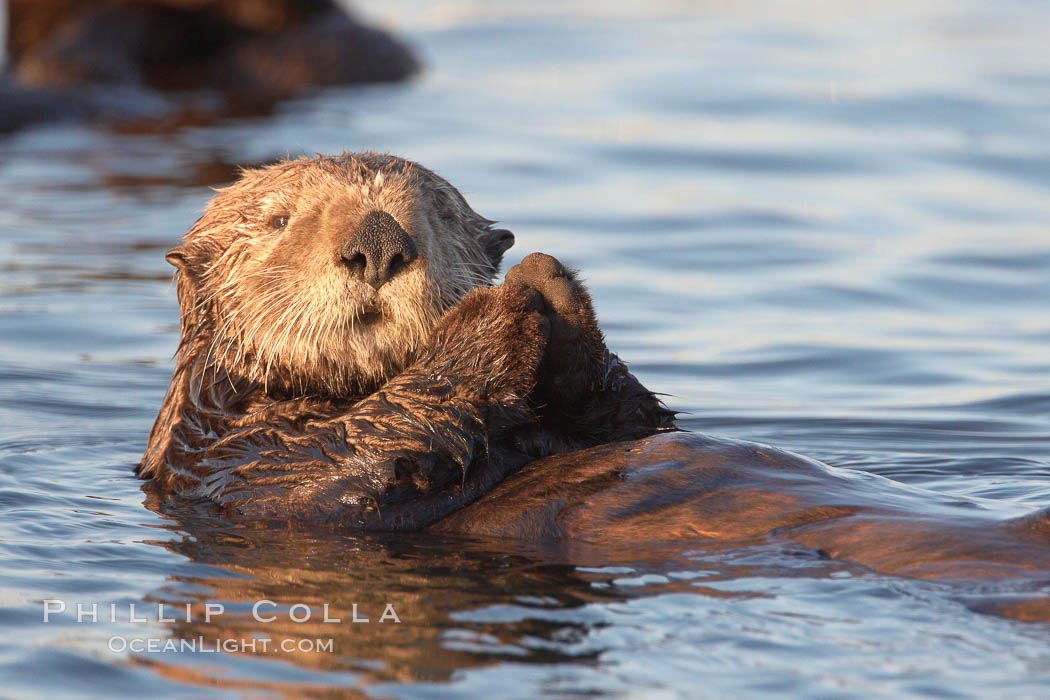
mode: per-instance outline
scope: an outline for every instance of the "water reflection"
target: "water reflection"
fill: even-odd
[[[1047,156],[1050,151],[1048,17],[1041,5],[1021,2],[740,5],[576,1],[509,4],[400,0],[366,8],[419,46],[429,70],[411,86],[325,91],[252,119],[215,120],[191,115],[98,128],[62,127],[22,132],[0,140],[0,516],[0,616],[14,631],[0,643],[0,671],[8,694],[86,695],[85,680],[99,680],[108,696],[250,694],[339,695],[323,686],[397,682],[397,677],[442,678],[379,688],[394,695],[692,694],[700,681],[713,694],[1042,696],[1048,683],[1046,624],[972,613],[975,608],[1026,620],[1040,617],[1038,582],[963,587],[878,576],[781,544],[653,552],[667,562],[575,561],[496,543],[269,536],[187,519],[159,537],[132,472],[169,378],[178,317],[163,253],[190,227],[213,186],[234,179],[236,166],[304,153],[375,148],[411,157],[437,170],[519,237],[507,261],[544,249],[582,268],[612,347],[699,432],[753,439],[953,496],[986,498],[1022,513],[1050,504],[1050,345]],[[77,592],[107,601],[227,601],[232,634],[253,631],[248,600],[258,594],[291,605],[301,592],[346,604],[394,595],[408,607],[401,627],[351,626],[345,652],[289,662],[253,654],[108,656],[102,639],[39,625],[38,599]]]
[[[305,669],[353,674],[355,684],[397,681],[446,681],[465,670],[510,661],[517,663],[595,662],[604,648],[582,642],[604,625],[610,605],[654,596],[685,594],[718,599],[749,599],[766,595],[762,585],[719,587],[726,582],[780,578],[819,579],[863,574],[865,568],[826,559],[814,550],[785,543],[711,542],[652,543],[645,547],[573,546],[571,550],[491,538],[461,539],[422,534],[372,534],[363,536],[234,524],[190,506],[160,503],[148,487],[147,505],[164,513],[176,538],[149,542],[192,561],[191,574],[182,568],[144,601],[165,606],[177,621],[163,630],[177,639],[204,640],[213,647],[231,639],[233,653],[273,659],[276,649],[332,639],[331,651],[310,650],[279,654],[279,659]],[[177,654],[134,656],[134,662],[148,664],[173,680],[199,683],[201,669],[181,667]],[[206,621],[206,605],[222,604],[225,610]],[[239,647],[241,640],[270,639],[266,646]],[[183,611],[191,605],[191,620]]]
[[[217,646],[229,640],[227,668],[237,656],[279,661],[308,672],[323,672],[326,683],[358,687],[396,683],[445,683],[464,678],[464,673],[509,663],[601,665],[620,642],[600,641],[604,627],[632,631],[631,609],[689,596],[696,611],[720,610],[731,616],[748,616],[748,606],[790,608],[795,601],[837,590],[842,608],[860,616],[867,607],[883,611],[891,598],[928,608],[932,600],[954,599],[971,610],[1023,620],[1050,620],[1043,580],[1010,580],[965,585],[886,579],[859,565],[830,560],[815,549],[774,540],[653,544],[644,548],[576,544],[568,550],[497,539],[462,539],[416,534],[354,536],[323,532],[238,526],[185,505],[160,507],[151,494],[146,504],[163,512],[176,538],[150,542],[191,561],[145,598],[147,604],[164,604],[176,621],[162,630],[173,638]],[[185,654],[133,654],[130,663],[146,665],[172,681],[235,688],[291,688],[285,678],[271,671],[253,684],[185,662]],[[824,626],[827,612],[816,608],[808,613],[797,612],[787,617]],[[206,605],[222,604],[223,611],[206,620]],[[270,639],[264,647],[243,641]],[[294,686],[295,692],[308,692],[308,686]],[[191,620],[182,612],[190,604]]]
[[[175,576],[170,583],[150,595],[147,602],[168,604],[181,613],[186,603],[193,603],[193,621],[180,620],[170,628],[173,636],[186,639],[241,640],[265,637],[273,640],[270,649],[279,648],[283,641],[333,639],[333,653],[281,653],[281,659],[307,668],[358,673],[371,680],[446,680],[458,669],[492,664],[507,658],[543,663],[566,656],[557,651],[567,637],[580,636],[588,626],[585,618],[543,625],[530,620],[517,625],[464,625],[455,621],[455,614],[497,604],[533,606],[546,609],[577,610],[590,603],[622,600],[626,596],[613,589],[593,586],[597,576],[579,572],[576,567],[497,545],[413,535],[359,537],[230,527],[227,523],[199,521],[179,524],[185,535],[157,544],[207,567],[206,573]],[[293,622],[288,612],[295,605],[308,605],[313,615],[303,623]],[[204,619],[204,604],[222,602],[227,610],[207,623]],[[258,601],[273,601],[259,606],[258,616],[275,620],[262,622],[251,611]],[[302,607],[290,611],[297,619],[305,616]],[[324,622],[325,605],[329,616],[342,622]],[[520,644],[523,638],[533,640],[527,647]]]

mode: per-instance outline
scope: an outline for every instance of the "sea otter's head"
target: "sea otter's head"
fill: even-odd
[[[318,393],[341,396],[371,392],[413,360],[440,316],[469,290],[492,282],[505,250],[513,244],[512,234],[475,213],[455,188],[426,168],[394,156],[366,153],[290,160],[245,172],[239,181],[219,191],[183,242],[166,256],[176,268],[182,323],[181,351],[219,372],[284,393]]]

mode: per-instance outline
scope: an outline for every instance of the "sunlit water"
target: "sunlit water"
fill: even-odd
[[[760,441],[937,491],[982,498],[1016,512],[1050,504],[1050,15],[1041,3],[805,3],[781,7],[732,4],[577,2],[501,4],[397,2],[372,9],[418,47],[428,71],[410,85],[324,92],[284,106],[272,118],[137,132],[71,126],[44,128],[0,140],[0,621],[0,695],[113,697],[363,693],[413,697],[575,695],[693,696],[782,691],[808,696],[1045,694],[1050,680],[1050,626],[972,612],[965,598],[982,592],[885,576],[784,546],[667,552],[631,566],[547,560],[540,554],[416,538],[295,539],[154,514],[132,473],[169,377],[178,314],[163,253],[191,224],[213,185],[230,180],[234,166],[292,154],[375,148],[419,159],[460,187],[477,210],[517,232],[509,263],[540,249],[583,269],[611,346],[697,430]],[[333,651],[289,654],[113,652],[110,638],[249,637],[254,634],[334,639]],[[259,599],[343,610],[344,623],[251,623],[250,605]],[[220,621],[157,622],[157,603],[226,603]],[[42,599],[100,603],[100,622],[77,624],[69,613],[42,623]],[[394,603],[402,624],[377,624],[385,602]],[[355,601],[370,624],[345,621]],[[128,621],[131,602],[150,623]]]

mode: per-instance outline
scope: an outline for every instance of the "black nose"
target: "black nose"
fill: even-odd
[[[341,257],[351,270],[374,289],[378,289],[396,275],[409,263],[418,257],[417,249],[413,241],[392,216],[382,211],[373,211],[364,217],[359,226],[353,231],[342,250]]]

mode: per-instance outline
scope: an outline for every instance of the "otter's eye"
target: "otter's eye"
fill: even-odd
[[[270,225],[273,230],[278,230],[282,229],[287,225],[288,221],[288,217],[285,215],[278,215],[273,217],[270,221]]]

